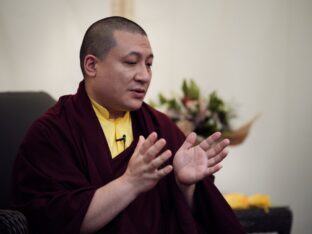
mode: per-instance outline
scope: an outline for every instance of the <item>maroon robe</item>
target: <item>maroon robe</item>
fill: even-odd
[[[175,154],[185,138],[182,132],[163,114],[153,109],[144,103],[139,110],[131,112],[134,140],[132,144],[123,152],[113,159],[101,127],[86,92],[82,81],[76,95],[70,95],[61,97],[57,104],[49,110],[32,125],[22,143],[15,163],[13,181],[13,207],[23,212],[26,216],[29,223],[30,233],[79,233],[80,227],[94,193],[100,187],[122,175],[134,150],[140,134],[146,137],[155,130],[159,136],[167,140],[167,147]],[[194,196],[195,213],[191,211],[175,182],[173,172],[160,181],[153,189],[140,195],[108,224],[97,233],[132,234],[140,233],[159,234],[173,234],[218,233],[227,234],[244,233],[233,212],[213,183],[212,176],[197,184]]]

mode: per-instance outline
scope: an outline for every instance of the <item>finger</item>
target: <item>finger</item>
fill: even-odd
[[[228,154],[228,153],[227,149],[222,150],[217,156],[216,156],[212,158],[208,159],[208,167],[213,167],[222,161],[223,161],[223,160]]]
[[[151,166],[150,169],[153,170],[157,169],[172,156],[172,152],[169,150],[167,150],[160,155],[151,161],[150,166]]]
[[[172,165],[167,165],[167,166],[157,171],[157,175],[158,179],[160,179],[164,177],[170,173],[173,169]]]
[[[141,147],[142,147],[142,143],[143,144],[145,140],[144,136],[140,135],[139,138],[138,142],[134,151],[133,155],[138,155]]]
[[[166,144],[166,141],[162,138],[157,141],[147,149],[144,155],[144,161],[147,162],[151,162],[160,152]]]
[[[207,168],[206,172],[206,176],[212,175],[213,174],[217,172],[222,169],[222,165],[220,164],[218,164],[213,167]]]
[[[207,151],[213,144],[214,143],[218,141],[221,136],[221,133],[220,132],[216,132],[214,133],[200,143],[200,147],[205,151]]]
[[[193,132],[189,134],[180,148],[180,149],[184,149],[186,150],[190,148],[195,144],[197,135],[195,135],[197,134]]]
[[[211,158],[215,157],[223,150],[229,145],[230,141],[227,139],[225,139],[223,140],[217,144],[212,146],[207,152],[208,159]]]
[[[156,132],[152,132],[143,143],[139,150],[140,155],[141,154],[145,154],[148,149],[154,144],[157,139],[157,134]]]

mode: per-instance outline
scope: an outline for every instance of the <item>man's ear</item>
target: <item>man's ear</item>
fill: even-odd
[[[87,75],[87,76],[92,77],[94,77],[96,74],[96,66],[97,60],[98,60],[96,56],[89,54],[85,56],[84,61],[84,70]]]

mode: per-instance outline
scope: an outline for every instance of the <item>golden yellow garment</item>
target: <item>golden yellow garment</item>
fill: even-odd
[[[115,157],[123,151],[128,147],[129,147],[133,140],[133,136],[131,119],[130,112],[126,112],[124,116],[116,119],[110,119],[108,110],[90,98],[93,108],[99,121],[107,141],[112,157],[113,158]],[[122,140],[116,141],[116,139],[124,139]]]

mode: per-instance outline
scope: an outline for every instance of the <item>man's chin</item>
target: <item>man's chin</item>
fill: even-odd
[[[127,111],[134,111],[140,109],[143,103],[143,99],[142,101],[137,101],[133,102],[128,105],[127,105],[126,109],[127,107]]]

